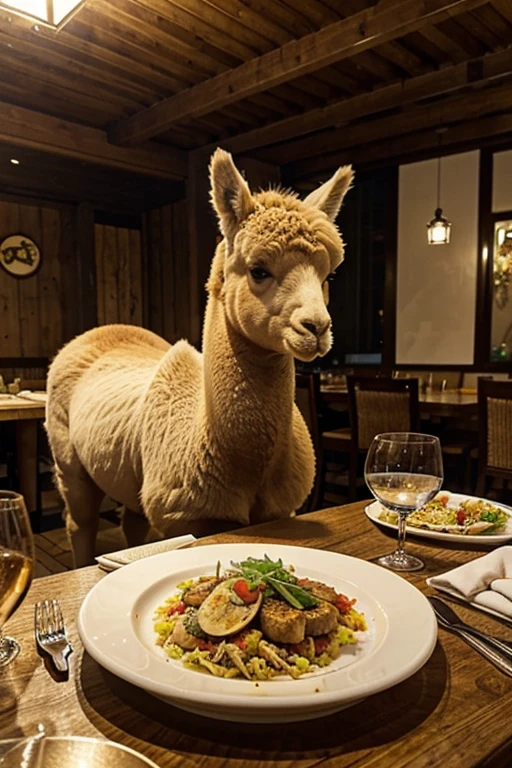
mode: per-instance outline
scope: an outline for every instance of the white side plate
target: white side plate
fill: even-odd
[[[505,530],[495,533],[467,535],[430,530],[407,525],[407,535],[412,535],[420,537],[457,542],[463,546],[464,542],[492,547],[504,543],[512,538],[512,509],[504,505],[492,501],[488,502],[505,511],[509,518]],[[371,521],[385,528],[397,531],[397,525],[380,519],[379,516],[384,509],[376,499],[365,508],[365,513]],[[457,506],[463,501],[483,501],[479,498],[445,491],[440,491],[441,495],[449,497],[449,506]]]

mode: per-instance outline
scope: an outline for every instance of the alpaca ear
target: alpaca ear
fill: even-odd
[[[319,209],[325,212],[332,222],[335,220],[341,207],[343,199],[350,187],[354,177],[354,173],[351,166],[344,166],[339,168],[333,176],[326,182],[307,196],[304,201],[305,204]]]
[[[242,222],[255,210],[255,205],[248,185],[235,166],[231,154],[217,147],[211,159],[210,164],[211,197],[214,208],[218,214],[221,230],[225,237],[229,239],[233,238]]]

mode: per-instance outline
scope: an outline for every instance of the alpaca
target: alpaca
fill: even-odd
[[[89,330],[62,347],[49,369],[46,427],[55,463],[57,485],[65,503],[65,515],[76,567],[93,562],[99,507],[105,494],[124,505],[123,531],[129,545],[140,543],[151,526],[165,537],[191,531],[197,535],[292,515],[308,497],[314,481],[315,459],[311,437],[294,400],[294,358],[308,362],[327,353],[332,344],[331,321],[327,309],[327,279],[343,259],[343,241],[333,222],[353,178],[352,168],[344,166],[302,202],[293,192],[274,190],[252,193],[227,152],[217,149],[210,162],[211,195],[223,237],[216,249],[207,285],[208,297],[204,323],[202,355],[184,339],[172,345],[148,330],[136,326],[109,325]]]

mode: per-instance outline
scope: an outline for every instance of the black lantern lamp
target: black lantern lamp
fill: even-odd
[[[443,216],[443,212],[440,206],[441,170],[441,157],[439,154],[437,168],[437,206],[435,210],[434,217],[427,225],[428,244],[434,245],[439,244],[446,244],[450,243],[451,222]],[[441,128],[436,130],[439,136],[439,149],[441,144],[441,139],[442,133],[447,129]]]

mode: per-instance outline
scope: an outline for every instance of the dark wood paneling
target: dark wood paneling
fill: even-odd
[[[492,253],[493,249],[491,216],[493,175],[493,152],[489,150],[483,150],[480,157],[478,227],[477,282],[475,330],[474,351],[474,363],[480,366],[480,370],[486,370],[490,362],[490,347],[492,303],[491,289],[492,283]],[[487,260],[485,264],[482,256],[484,247],[487,249]]]
[[[144,250],[145,280],[146,284],[144,292],[147,297],[146,323],[149,328],[171,342],[184,338],[195,344],[199,340],[194,337],[192,325],[192,308],[190,300],[191,284],[191,274],[187,209],[187,202],[182,200],[151,211],[145,214],[143,220]]]
[[[27,205],[13,201],[0,200],[0,239],[17,232],[25,233],[39,245],[41,252],[41,265],[36,274],[20,281],[4,271],[0,270],[0,357],[52,357],[66,338],[64,316],[67,308],[71,312],[72,303],[67,304],[63,301],[64,285],[62,277],[65,269],[72,264],[76,270],[76,256],[72,233],[69,226],[74,217],[74,209],[62,207],[53,208],[42,205]],[[73,301],[76,308],[76,294]]]
[[[142,324],[142,293],[141,234],[139,230],[100,224],[94,224],[97,308],[97,326],[111,323]]]

